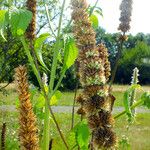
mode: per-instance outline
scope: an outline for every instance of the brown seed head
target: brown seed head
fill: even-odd
[[[121,13],[120,19],[119,19],[121,23],[120,24],[118,28],[118,30],[120,30],[124,33],[130,30],[130,24],[132,12],[132,0],[122,0],[120,7]]]
[[[37,134],[38,130],[36,124],[36,119],[32,109],[32,105],[30,101],[29,86],[28,87],[27,75],[27,71],[25,67],[26,66],[19,66],[19,67],[15,69],[15,80],[17,85],[17,89],[19,94],[20,106],[19,110],[20,114],[19,122],[20,126],[19,132],[19,136],[21,147],[21,149],[26,150],[39,150],[39,146],[38,144],[39,140]]]
[[[26,31],[26,35],[27,39],[32,40],[34,39],[36,35],[35,36],[36,26],[36,2],[37,4],[36,0],[27,0],[26,5],[27,9],[32,12],[32,20],[28,27]]]

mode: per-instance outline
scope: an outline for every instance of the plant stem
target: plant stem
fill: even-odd
[[[25,50],[25,52],[27,56],[33,70],[35,75],[36,75],[36,77],[42,90],[44,94],[44,97],[46,101],[46,103],[51,114],[56,126],[61,138],[64,143],[66,147],[67,150],[68,148],[68,146],[61,131],[56,119],[54,114],[52,110],[50,105],[49,104],[49,99],[46,93],[44,86],[43,86],[39,71],[37,69],[34,63],[34,61],[31,55],[28,45],[27,45],[24,37],[22,37],[24,36],[20,37],[20,39],[22,43]]]
[[[75,109],[75,105],[77,94],[78,86],[78,82],[77,82],[75,90],[74,98],[73,103],[72,112],[72,116],[71,129],[72,130],[74,126],[74,117]]]
[[[90,12],[89,16],[91,16],[94,10],[97,5],[99,0],[97,0],[95,3],[95,4],[92,8]]]
[[[140,99],[140,100],[135,103],[135,104],[131,106],[131,109],[133,109],[138,106],[142,104],[143,103],[143,99]],[[123,115],[127,113],[126,112],[125,110],[115,116],[114,119],[117,119]]]
[[[45,0],[43,0],[46,12],[47,19],[49,24],[49,27],[54,37],[56,38],[56,36],[52,27],[51,24],[49,12],[47,4],[46,5]]]
[[[43,147],[42,145],[43,150],[48,150],[49,148],[50,135],[49,130],[50,132],[50,118],[49,120],[50,113],[47,103],[45,103],[45,114],[44,123],[44,127],[43,142]]]
[[[110,89],[114,81],[118,67],[120,58],[121,58],[123,46],[124,40],[121,40],[120,43],[118,50],[118,51],[115,63],[114,68],[112,72],[112,74],[111,79],[109,85],[110,83]],[[126,33],[123,33],[123,37],[125,34]]]
[[[51,73],[50,77],[49,90],[50,93],[53,91],[54,83],[56,71],[58,58],[59,50],[60,36],[61,26],[62,22],[62,18],[65,5],[66,0],[63,0],[62,9],[61,7],[61,12],[59,20],[58,31],[56,41],[56,43],[54,47],[53,61],[52,64]]]

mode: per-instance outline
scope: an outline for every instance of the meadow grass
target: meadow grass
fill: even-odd
[[[131,145],[131,149],[134,150],[148,150],[150,146],[150,141],[149,143],[150,135],[150,114],[146,113],[144,114],[137,114],[137,118],[135,123],[127,130],[127,121],[125,116],[117,120],[116,119],[115,130],[119,139],[124,135],[128,137]],[[2,126],[2,122],[6,122],[7,126],[6,150],[19,150],[18,133],[18,113],[16,112],[0,112],[0,130]],[[6,88],[6,92],[2,93],[1,91],[0,93],[0,105],[14,105],[16,104],[17,94],[14,85],[11,85]],[[67,140],[69,137],[69,133],[71,126],[71,114],[59,114],[55,113],[56,117]],[[51,139],[55,139],[53,141],[53,150],[63,150],[65,149],[63,144],[59,136],[54,124],[52,120],[50,120],[51,127],[50,128]],[[123,94],[125,90],[127,90],[128,86],[118,85],[114,85],[113,92],[113,93],[116,98],[115,106],[122,106],[123,104]],[[73,104],[74,92],[68,91],[64,92],[62,92],[62,96],[60,100],[58,101],[58,105],[67,105],[71,106]],[[75,115],[75,122],[76,124],[80,121],[80,117],[77,115]],[[149,86],[145,86],[142,88],[146,91],[150,91],[150,87]],[[39,95],[37,93],[34,98],[34,102],[36,101]],[[137,96],[140,97],[142,91],[138,91]],[[78,94],[80,94],[81,90],[78,90]],[[69,141],[68,143],[70,144],[73,142]],[[124,149],[119,149],[122,150],[126,150]]]
[[[126,128],[128,124],[125,116],[116,120],[115,129],[115,133],[116,131],[119,141],[123,135],[124,135],[129,138],[129,142],[131,145],[131,150],[148,150],[150,146],[150,141],[149,143],[150,135],[150,114],[146,113],[144,114],[137,114],[136,120],[134,124],[130,125],[129,129]],[[18,113],[16,112],[1,112],[0,115],[0,122],[6,122],[7,126],[6,143],[6,150],[19,150],[18,133],[18,126],[19,128],[18,121]],[[70,137],[71,119],[71,114],[61,114],[55,113],[55,115],[63,133],[65,134],[65,138],[66,138],[69,144],[73,146],[74,142],[70,140],[69,141]],[[50,135],[52,140],[53,138],[53,149],[51,150],[65,150],[65,148],[59,136],[53,121],[51,119],[50,122]],[[76,115],[75,116],[75,124],[76,124],[81,121],[80,120],[80,116]],[[0,130],[2,125],[3,124],[0,124]],[[126,150],[124,149],[118,149],[121,150]]]
[[[17,98],[17,94],[15,88],[16,87],[12,84],[11,84],[6,88],[6,92],[0,92],[0,105],[15,105],[16,103]],[[123,96],[125,91],[127,90],[129,86],[127,85],[113,85],[113,90],[112,94],[116,97],[115,104],[114,106],[123,106]],[[73,104],[74,95],[74,91],[64,91],[63,93],[62,91],[62,95],[61,97],[58,101],[57,105],[64,106],[72,106]],[[150,86],[144,86],[142,87],[144,91],[150,91]],[[137,92],[137,99],[139,99],[143,91],[139,90]],[[36,101],[37,100],[39,95],[37,93],[35,97],[34,96],[34,101]],[[77,92],[77,94],[78,96],[81,92],[80,88]],[[78,105],[77,103],[76,105]]]

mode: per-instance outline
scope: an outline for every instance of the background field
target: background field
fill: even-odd
[[[115,128],[115,130],[117,134],[119,140],[121,139],[123,135],[128,137],[129,139],[129,143],[132,143],[131,148],[133,150],[149,150],[150,144],[149,140],[150,138],[150,114],[148,113],[140,113],[142,114],[137,114],[135,123],[130,126],[129,130],[127,130],[127,120],[126,116],[124,116],[116,121]],[[18,135],[18,112],[11,112],[5,111],[7,112],[0,112],[0,128],[1,130],[2,122],[6,122],[7,126],[6,145],[6,150],[15,150],[19,150]],[[16,103],[17,95],[14,84],[10,84],[6,89],[5,93],[0,92],[0,105],[15,105]],[[62,114],[55,113],[57,119],[60,125],[63,132],[66,133],[66,138],[69,138],[70,129],[71,125],[71,114],[67,113],[60,113]],[[52,120],[50,120],[51,127],[50,129],[51,137],[53,140],[53,150],[63,150],[65,149],[57,132],[54,124]],[[116,101],[115,106],[123,106],[122,101],[123,96],[123,92],[128,88],[128,86],[118,85],[114,85],[113,88],[113,93],[116,97]],[[71,106],[73,102],[74,94],[74,92],[68,91],[67,92],[63,92],[61,99],[58,101],[58,105],[67,105]],[[75,115],[75,124],[76,124],[80,121],[80,117],[77,115]],[[150,90],[150,86],[145,86],[144,85],[143,90],[148,91]],[[35,102],[38,97],[38,94],[37,94],[34,99]],[[139,90],[137,96],[140,96],[141,92]],[[79,94],[81,90],[79,90],[78,93]],[[119,150],[123,150],[122,148]]]

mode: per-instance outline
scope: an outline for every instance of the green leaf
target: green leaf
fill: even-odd
[[[32,17],[32,13],[30,11],[22,9],[18,9],[15,7],[11,7],[9,13],[9,19],[11,27],[12,34],[15,36],[20,36],[24,34],[28,26],[31,21]]]
[[[57,90],[53,96],[52,97],[50,101],[50,105],[57,105],[58,101],[59,100],[61,96],[61,92]]]
[[[42,48],[44,41],[51,35],[47,33],[43,33],[45,34],[40,35],[35,41],[34,47],[36,55],[38,59],[38,60],[43,67],[47,70],[49,70],[43,60],[42,53]]]
[[[4,30],[6,23],[6,17],[5,16],[7,12],[6,10],[0,10],[0,33],[3,39],[6,41],[5,37],[4,36]]]
[[[53,105],[57,105],[58,101],[60,98],[62,94],[58,89],[52,97],[50,101],[50,105],[52,106]],[[43,93],[41,93],[38,98],[36,103],[36,107],[39,108],[41,108],[45,106],[45,99]]]
[[[131,109],[130,102],[131,94],[135,89],[140,88],[142,87],[138,84],[132,84],[128,90],[126,91],[125,91],[123,99],[124,105],[126,112],[126,113],[128,117],[128,121],[131,122],[133,119],[133,115]]]
[[[96,10],[94,12],[98,14],[103,17],[103,13],[101,8],[100,7],[96,7]]]
[[[76,135],[76,140],[81,150],[88,150],[89,139],[90,137],[90,132],[88,127],[87,122],[88,121],[84,120],[83,121],[79,123],[75,126],[74,131]]]
[[[98,28],[99,24],[99,21],[97,16],[93,14],[90,16],[90,20],[92,23],[93,28],[96,28],[94,29]]]
[[[45,99],[43,95],[41,94],[43,93],[41,93],[38,98],[36,103],[36,107],[39,108],[41,108],[45,106]]]
[[[70,38],[69,37],[66,41],[65,45],[64,56],[64,67],[67,69],[71,67],[74,63],[78,55],[78,50],[75,43],[74,39]]]
[[[149,110],[150,108],[150,93],[148,92],[146,92],[142,94],[141,98],[144,102],[144,104],[143,105],[147,107]]]

